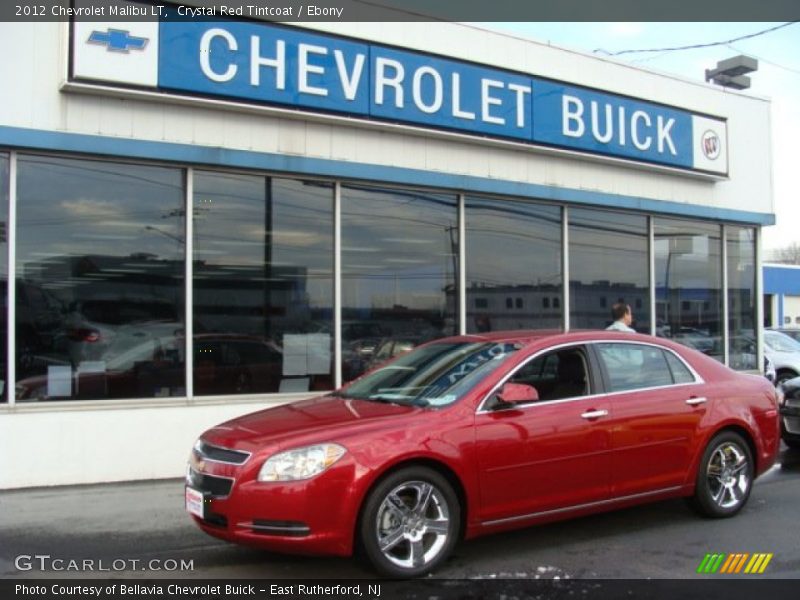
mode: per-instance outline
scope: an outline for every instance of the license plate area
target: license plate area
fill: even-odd
[[[185,486],[185,508],[189,513],[202,519],[206,519],[206,508],[208,504],[209,495],[208,494],[195,489],[189,486]]]

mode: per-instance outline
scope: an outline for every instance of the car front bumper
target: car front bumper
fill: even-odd
[[[227,495],[211,494],[195,471],[187,476],[187,485],[207,494],[203,518],[191,515],[196,524],[207,534],[232,542],[278,552],[297,554],[347,556],[352,554],[355,526],[361,499],[354,484],[355,466],[346,463],[336,465],[320,475],[307,480],[287,482],[261,482],[254,480],[233,480]]]

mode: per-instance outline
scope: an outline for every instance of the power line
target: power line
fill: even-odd
[[[603,53],[609,56],[616,56],[633,53],[644,53],[667,52],[703,48],[725,45],[767,34],[797,23],[798,22],[787,22],[780,25],[750,34],[722,41],[674,47],[643,49],[630,49],[614,52],[610,52],[601,48],[595,49],[593,53]]]
[[[800,74],[800,69],[785,66],[760,56],[755,55],[749,52],[747,52],[748,55],[764,63],[787,71],[796,74]],[[726,46],[735,52],[739,52],[741,54],[745,54],[745,52],[729,44]]]

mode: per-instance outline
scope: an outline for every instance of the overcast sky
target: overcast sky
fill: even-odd
[[[658,71],[678,74],[685,78],[703,81],[705,69],[714,67],[719,60],[744,53],[759,60],[759,70],[751,75],[752,86],[748,92],[772,99],[774,199],[777,224],[764,230],[764,247],[767,251],[800,241],[800,178],[797,174],[800,163],[800,153],[796,147],[800,138],[800,22],[778,30],[728,44],[687,50],[646,53],[627,53],[615,59]],[[758,33],[783,23],[596,23],[515,23],[480,23],[482,27],[496,29],[555,45],[604,56],[624,50],[666,48],[713,43]]]

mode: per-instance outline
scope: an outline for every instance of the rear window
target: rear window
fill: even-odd
[[[678,358],[657,347],[638,344],[614,343],[603,343],[596,346],[609,379],[608,384],[610,392],[615,392],[671,385],[675,383],[686,383],[694,380],[692,374]]]

